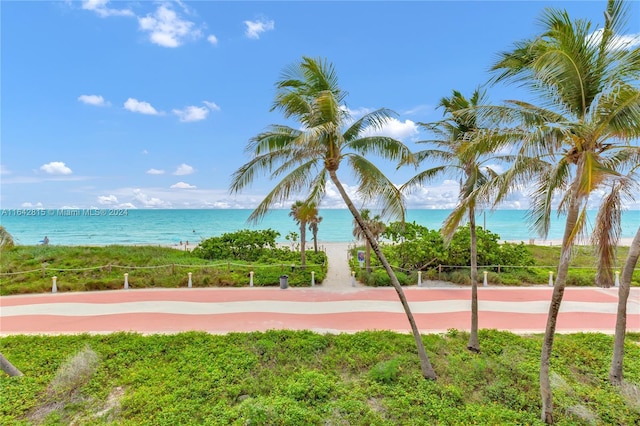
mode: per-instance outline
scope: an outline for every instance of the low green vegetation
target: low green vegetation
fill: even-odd
[[[431,230],[414,222],[403,224],[396,222],[390,224],[382,234],[386,241],[382,245],[384,254],[396,270],[399,281],[405,285],[418,283],[418,271],[422,271],[422,280],[441,280],[461,284],[470,284],[470,271],[469,226],[460,227],[455,233],[450,243],[446,245],[439,230]],[[560,246],[527,245],[523,243],[500,243],[501,237],[493,232],[477,227],[477,249],[480,280],[483,280],[483,272],[487,271],[487,281],[493,285],[542,285],[549,283],[549,272],[556,272],[560,254]],[[596,268],[596,254],[593,246],[574,246],[567,284],[575,286],[595,286]],[[377,260],[372,258],[373,272],[368,273],[360,267],[357,261],[357,251],[365,248],[360,247],[353,249],[351,265],[357,272],[358,279],[365,284],[373,286],[385,286],[390,285],[389,279]],[[622,266],[628,254],[629,247],[617,247],[617,264]],[[631,286],[640,286],[640,268],[633,275]]]
[[[425,343],[439,376],[435,383],[421,377],[412,336],[388,332],[362,332],[354,334],[322,335],[306,331],[275,331],[221,335],[192,332],[173,335],[142,335],[123,333],[104,335],[45,336],[11,336],[0,339],[0,351],[26,374],[21,377],[0,376],[0,425],[52,424],[95,424],[150,425],[204,424],[215,425],[281,424],[300,425],[399,425],[540,424],[540,406],[537,382],[541,336],[521,336],[493,330],[480,330],[484,351],[475,355],[464,348],[468,334],[451,329],[446,335],[424,335]],[[551,365],[559,425],[633,425],[640,419],[640,334],[629,334],[626,347],[625,385],[620,388],[609,386],[606,373],[614,338],[599,334],[557,335],[556,340],[557,355]]]
[[[3,251],[0,257],[0,295],[45,292],[51,291],[53,275],[57,277],[57,291],[79,291],[117,289],[123,288],[125,272],[130,288],[162,287],[167,288],[187,287],[188,283],[188,273],[192,272],[192,287],[221,286],[248,286],[250,282],[250,271],[254,272],[253,282],[255,286],[265,286],[278,285],[280,276],[286,274],[290,286],[309,286],[311,282],[311,271],[315,273],[315,283],[321,283],[326,273],[326,254],[309,252],[306,269],[299,268],[300,253],[276,246],[277,232],[269,230],[263,231],[250,231],[246,230],[228,234],[235,238],[235,244],[227,243],[228,235],[205,240],[192,252],[167,247],[153,246],[17,246]]]

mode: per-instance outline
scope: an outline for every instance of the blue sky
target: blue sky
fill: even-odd
[[[499,52],[510,48],[514,42],[540,33],[537,20],[546,6],[566,8],[573,18],[587,18],[600,27],[606,1],[398,2],[315,2],[119,1],[94,0],[45,2],[1,1],[1,99],[0,204],[2,208],[111,208],[253,208],[272,186],[265,178],[238,195],[228,194],[231,173],[248,160],[244,149],[249,139],[273,123],[286,123],[278,112],[269,112],[275,92],[274,85],[284,68],[306,56],[326,58],[335,65],[342,88],[349,92],[348,107],[356,114],[386,106],[399,114],[385,131],[417,149],[416,141],[425,138],[415,123],[439,120],[442,114],[434,106],[454,89],[468,95],[491,77],[487,71]],[[451,208],[456,202],[457,184],[444,179],[408,198],[410,208]],[[494,101],[528,97],[516,87],[489,86],[488,97]],[[378,164],[399,185],[416,173],[413,169],[396,170],[380,160]],[[640,1],[632,2],[628,36],[640,35]],[[526,193],[515,194],[502,208],[527,208]],[[334,188],[328,188],[323,207],[343,207]],[[352,192],[351,175],[340,176]]]

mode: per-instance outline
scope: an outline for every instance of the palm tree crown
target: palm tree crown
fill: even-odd
[[[328,62],[304,57],[300,64],[288,67],[277,84],[277,93],[272,110],[280,110],[286,118],[296,118],[302,125],[302,130],[282,125],[271,125],[267,130],[252,138],[247,147],[253,158],[234,173],[230,190],[237,193],[254,181],[257,174],[268,172],[271,178],[280,180],[248,218],[254,222],[263,217],[271,206],[278,202],[285,202],[295,193],[305,192],[309,195],[305,202],[319,203],[324,193],[330,173],[335,173],[343,161],[347,161],[357,181],[359,193],[366,199],[380,202],[383,210],[391,216],[404,218],[404,208],[401,194],[393,184],[366,156],[373,154],[392,161],[407,162],[412,160],[410,151],[404,144],[390,137],[370,135],[382,127],[394,113],[388,109],[379,109],[353,121],[344,103],[345,93],[339,88],[335,71]]]

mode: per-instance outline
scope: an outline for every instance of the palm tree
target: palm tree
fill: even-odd
[[[380,215],[376,215],[370,218],[370,209],[363,209],[360,213],[363,220],[369,230],[377,242],[381,234],[385,231],[386,227],[385,223],[381,219]],[[371,246],[363,230],[358,223],[354,219],[354,225],[353,236],[359,240],[365,240],[365,266],[367,273],[371,272],[370,260]]]
[[[308,221],[309,225],[308,229],[312,232],[314,245],[314,252],[317,253],[318,251],[318,239],[317,241],[318,227],[319,223],[321,223],[323,218],[320,216],[318,216],[318,210],[317,207]]]
[[[626,312],[628,298],[633,271],[640,255],[640,228],[639,228],[632,242],[622,273],[620,281],[619,294],[615,332],[614,350],[609,375],[610,384],[618,386],[622,384],[623,374],[624,344],[626,332],[626,321],[627,317]]]
[[[436,139],[420,142],[432,144],[436,148],[420,151],[415,154],[418,161],[437,160],[439,165],[421,171],[402,186],[401,191],[408,191],[421,186],[442,174],[449,175],[459,179],[460,189],[457,206],[445,220],[442,229],[443,238],[448,244],[464,218],[468,218],[470,230],[470,270],[472,291],[471,306],[471,328],[467,349],[478,353],[480,349],[478,337],[478,305],[477,290],[478,278],[476,222],[475,215],[478,202],[478,189],[489,182],[498,174],[485,164],[488,160],[498,158],[487,156],[480,148],[482,139],[490,139],[494,134],[484,127],[475,111],[485,100],[485,93],[476,89],[468,100],[459,92],[454,90],[452,96],[442,98],[438,106],[444,109],[445,119],[434,123],[417,123],[434,134]],[[499,157],[498,160],[509,160],[509,157]]]
[[[392,112],[386,109],[379,109],[353,121],[344,103],[346,93],[339,87],[336,73],[332,65],[323,60],[303,57],[301,62],[286,68],[277,85],[277,92],[272,110],[281,110],[286,118],[296,118],[301,124],[300,129],[282,125],[272,125],[264,132],[252,138],[246,149],[253,154],[251,160],[239,168],[233,175],[230,191],[235,194],[252,183],[257,174],[265,172],[280,180],[251,214],[249,219],[255,221],[260,220],[274,203],[286,201],[294,193],[304,191],[309,194],[305,202],[319,204],[324,194],[329,180],[334,184],[351,213],[363,230],[373,249],[384,266],[398,295],[410,323],[418,351],[423,377],[432,379],[436,377],[426,352],[418,329],[403,291],[392,269],[342,184],[337,173],[341,164],[347,163],[357,180],[359,194],[367,201],[376,200],[381,204],[383,213],[404,220],[404,206],[401,194],[393,184],[367,157],[371,155],[378,155],[386,159],[403,163],[411,162],[413,158],[410,151],[404,144],[390,137],[374,136],[367,132],[379,130],[392,116]]]
[[[505,185],[523,184],[536,179],[530,216],[540,235],[547,236],[551,215],[556,196],[560,196],[558,211],[567,215],[560,257],[540,358],[540,389],[542,400],[542,421],[553,423],[553,407],[549,373],[549,365],[558,314],[563,296],[572,249],[578,235],[584,230],[588,198],[593,191],[607,186],[620,175],[620,171],[629,167],[638,148],[630,144],[640,136],[640,48],[628,49],[621,45],[617,33],[622,29],[627,11],[621,0],[609,0],[605,14],[605,24],[601,32],[593,32],[590,22],[582,20],[571,21],[566,11],[547,9],[540,20],[545,30],[541,36],[516,43],[512,51],[502,53],[493,68],[496,73],[495,81],[514,81],[527,84],[540,95],[545,104],[539,106],[511,100],[503,111],[505,115],[519,116],[523,125],[531,129],[519,151],[520,158],[503,178]]]
[[[306,268],[306,232],[307,224],[315,215],[317,218],[317,207],[312,203],[305,203],[301,201],[296,201],[291,207],[291,211],[288,216],[292,216],[300,228],[301,250],[301,267]]]

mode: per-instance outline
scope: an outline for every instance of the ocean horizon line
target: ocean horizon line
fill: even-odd
[[[110,245],[114,244],[135,245],[143,244],[164,245],[174,245],[188,241],[192,243],[211,237],[246,229],[252,230],[273,229],[279,233],[278,242],[287,242],[286,237],[292,233],[300,233],[299,227],[290,215],[290,209],[272,209],[257,223],[249,222],[248,218],[253,209],[187,209],[71,209],[25,210],[33,215],[22,215],[23,211],[0,215],[0,222],[20,245],[33,245],[41,243],[46,235],[51,245]],[[561,240],[564,229],[563,217],[552,216],[550,229],[546,236],[541,236],[530,227],[527,210],[517,209],[501,209],[490,211],[479,211],[476,217],[476,223],[499,236],[502,241]],[[335,242],[353,242],[354,219],[348,209],[321,209],[318,215],[323,218],[319,224],[318,241]],[[409,223],[415,222],[432,230],[439,230],[452,209],[406,209],[405,221]],[[640,210],[622,211],[622,238],[634,237],[640,222]],[[596,219],[596,211],[589,211],[587,217],[588,230],[592,229]]]

